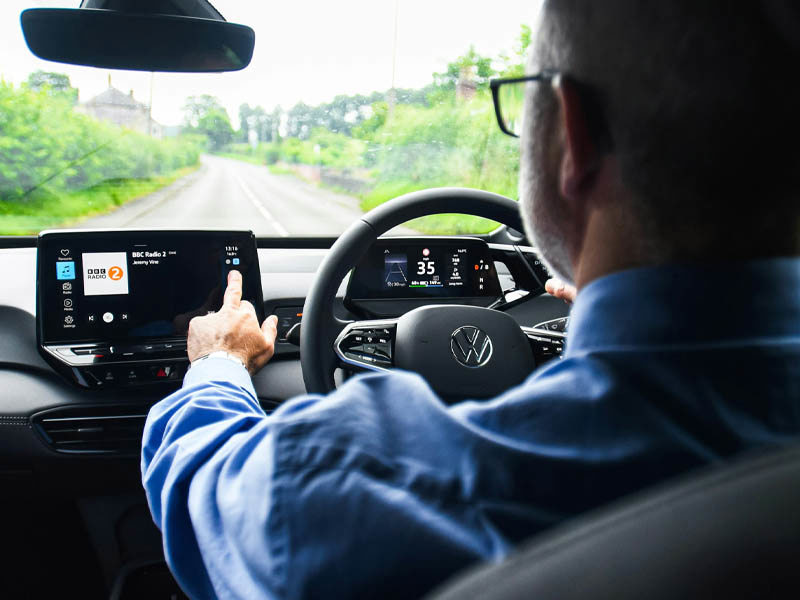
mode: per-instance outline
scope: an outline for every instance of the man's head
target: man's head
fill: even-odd
[[[800,87],[794,74],[800,59],[800,11],[792,0],[731,3],[720,0],[654,2],[646,0],[545,0],[528,69],[530,74],[549,69],[562,74],[551,81],[530,83],[522,143],[521,195],[526,226],[551,267],[559,276],[582,283],[618,268],[672,261],[713,261],[800,253]]]

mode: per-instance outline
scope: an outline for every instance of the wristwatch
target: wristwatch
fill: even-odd
[[[241,359],[237,356],[232,354],[225,351],[215,351],[197,358],[190,363],[190,368],[194,366],[198,363],[207,359],[212,358],[221,358],[229,360],[245,368],[246,367]]]

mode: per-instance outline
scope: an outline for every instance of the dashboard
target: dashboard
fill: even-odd
[[[138,486],[138,444],[149,407],[178,387],[187,363],[185,353],[186,325],[190,316],[216,309],[228,270],[238,268],[244,273],[245,295],[262,315],[277,314],[280,320],[274,359],[252,379],[262,406],[269,412],[289,398],[305,393],[297,343],[287,334],[300,321],[306,295],[333,239],[256,240],[249,232],[77,231],[45,233],[25,247],[0,249],[0,269],[8,285],[0,289],[0,385],[0,476],[3,463],[25,473],[46,469],[48,484],[58,480],[67,485],[99,485],[90,465],[101,466],[109,460],[121,460],[127,467],[102,479],[102,488],[124,472],[130,486]],[[352,320],[401,316],[414,308],[434,303],[498,305],[524,327],[567,317],[567,305],[541,292],[546,273],[533,250],[514,239],[497,235],[471,238],[379,238],[350,276],[342,281],[333,309],[338,318]],[[554,359],[560,350],[555,340],[563,329],[563,322],[541,345],[549,354],[540,360]],[[339,382],[359,370],[341,370]]]

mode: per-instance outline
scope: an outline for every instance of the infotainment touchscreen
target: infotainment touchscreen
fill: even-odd
[[[45,232],[40,235],[38,249],[37,311],[41,343],[82,342],[161,339],[186,336],[190,318],[220,309],[228,271],[238,269],[243,275],[243,297],[254,305],[260,320],[264,318],[260,276],[255,238],[251,232],[193,231],[126,231]]]

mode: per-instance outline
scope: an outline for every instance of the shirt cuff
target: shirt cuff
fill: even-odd
[[[243,366],[225,358],[208,358],[198,362],[187,371],[183,383],[183,388],[189,387],[214,381],[222,381],[236,385],[249,391],[254,397],[256,396],[249,373]]]

